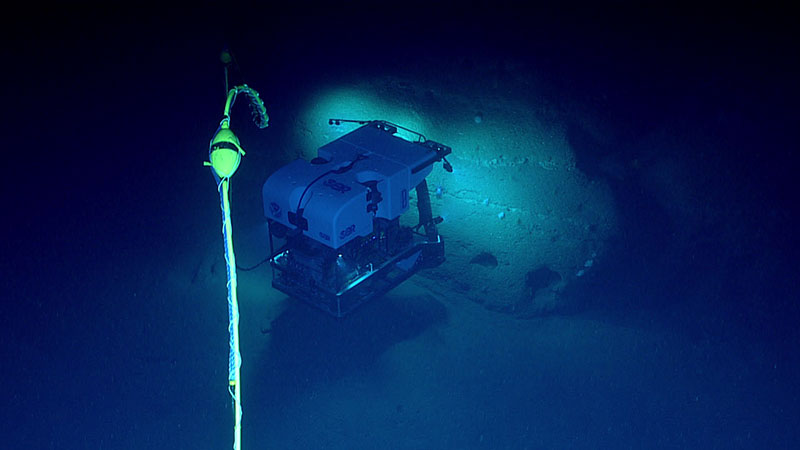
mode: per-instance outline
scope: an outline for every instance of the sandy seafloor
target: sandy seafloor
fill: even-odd
[[[340,321],[270,289],[264,269],[240,275],[244,405],[244,442],[251,448],[754,448],[791,448],[798,439],[793,417],[797,417],[796,356],[722,327],[700,333],[679,307],[635,311],[607,306],[528,320],[486,310],[479,304],[439,290],[419,276]],[[123,248],[109,264],[87,263],[97,283],[66,282],[27,291],[35,294],[28,317],[35,326],[13,326],[16,345],[10,350],[17,382],[8,395],[5,423],[11,448],[218,448],[230,445],[231,408],[227,394],[227,331],[224,283],[212,275],[208,283],[194,282],[191,267],[205,256],[198,248],[160,255]],[[70,263],[50,263],[52,270],[70,271]],[[214,251],[213,235],[203,234]]]
[[[660,241],[674,235],[662,221],[668,214],[617,198],[623,220],[621,237],[591,279],[564,293],[570,307],[527,318],[489,310],[421,273],[340,321],[272,289],[268,267],[239,273],[245,449],[797,448],[800,443],[800,401],[795,262],[789,249],[795,241],[783,187],[792,162],[780,158],[797,142],[759,135],[776,130],[759,122],[737,155],[724,153],[737,135],[708,137],[702,147],[681,149],[690,162],[706,151],[734,177],[759,171],[737,181],[720,208],[740,225],[719,230],[703,245],[664,256]],[[193,40],[203,30],[202,23],[173,41],[145,40],[142,48],[125,38],[145,36],[137,24],[111,35],[117,45],[93,49],[92,64],[81,66],[91,31],[38,53],[14,53],[19,68],[6,95],[30,79],[36,100],[18,103],[18,123],[8,142],[31,152],[13,157],[3,189],[9,219],[3,251],[3,330],[0,338],[5,382],[0,413],[0,447],[12,449],[218,449],[232,446],[232,411],[227,389],[227,308],[218,201],[212,177],[201,165],[220,110],[216,36]],[[261,88],[273,120],[267,131],[241,130],[248,154],[232,187],[235,242],[240,265],[247,266],[264,259],[266,246],[259,194],[264,177],[283,162],[270,159],[268,149],[286,147],[311,87],[348,76],[366,80],[387,76],[365,62],[324,71],[347,55],[346,48],[325,53],[315,65],[296,54],[313,40],[298,30],[295,43],[245,44],[240,60],[267,53],[263,67],[249,62],[252,84]],[[718,114],[718,123],[759,101],[734,99],[727,106],[686,113],[668,102],[670,90],[632,102],[623,116],[637,124],[619,123],[612,144],[623,145],[652,119],[668,124]],[[571,105],[625,91],[561,79],[546,96]],[[615,110],[588,102],[584,115],[612,114]],[[666,106],[643,119],[636,111]],[[728,192],[724,184],[695,194]],[[538,70],[567,69],[552,61]],[[483,41],[484,57],[498,43]],[[630,89],[625,102],[644,91]],[[757,149],[745,148],[754,140],[765,144]],[[769,99],[795,95],[785,90]]]
[[[523,321],[491,311],[456,295],[441,295],[417,277],[341,322],[266,288],[263,273],[241,276],[244,413],[244,442],[251,448],[654,448],[791,448],[798,436],[790,418],[797,416],[796,387],[790,380],[791,364],[764,343],[698,337],[665,318],[671,313],[590,311]],[[4,422],[17,431],[7,439],[17,448],[217,448],[229,445],[231,410],[227,395],[227,338],[223,287],[191,285],[191,274],[183,270],[195,257],[164,257],[165,272],[153,270],[142,279],[69,287],[77,298],[99,288],[110,302],[90,303],[74,298],[59,311],[33,313],[46,319],[13,350],[23,390],[11,394],[12,413]],[[110,280],[138,264],[101,270]]]

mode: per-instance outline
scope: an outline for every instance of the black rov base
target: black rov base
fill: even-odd
[[[309,238],[297,230],[292,230],[273,220],[269,220],[271,257],[270,261],[273,269],[273,287],[290,296],[301,299],[337,317],[342,317],[367,300],[383,295],[420,270],[435,267],[444,262],[444,243],[435,226],[442,220],[432,216],[427,185],[424,180],[417,188],[420,223],[414,228],[400,225],[399,218],[392,220],[374,219],[373,232],[367,236],[358,238],[338,249],[333,249]],[[276,251],[273,237],[285,243]]]
[[[303,300],[337,317],[342,317],[366,301],[384,294],[398,285],[423,268],[435,267],[444,261],[442,240],[435,242],[416,242],[393,255],[388,254],[379,263],[355,264],[350,259],[345,260],[345,256],[308,253],[295,249],[280,251],[272,260],[272,266],[275,270],[272,283],[273,287],[289,295]]]

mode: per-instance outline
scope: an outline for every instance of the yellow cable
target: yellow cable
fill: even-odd
[[[230,315],[229,327],[231,350],[233,361],[229,361],[229,365],[233,364],[233,375],[229,374],[229,386],[234,402],[234,450],[241,450],[241,421],[242,417],[241,392],[241,359],[239,345],[239,313],[237,292],[236,266],[233,245],[229,197],[229,178],[223,178],[220,182],[220,192],[223,216],[223,235],[225,239],[226,250],[225,254],[228,273],[228,288]]]
[[[238,93],[245,93],[249,98],[254,121],[259,128],[267,128],[269,118],[264,105],[256,91],[244,84],[230,89],[227,94],[223,117],[218,129],[209,145],[209,161],[203,164],[211,167],[219,180],[218,189],[221,199],[221,207],[223,215],[223,236],[225,243],[225,254],[228,281],[229,325],[230,352],[229,357],[229,388],[234,404],[234,450],[241,450],[241,422],[242,416],[241,395],[241,355],[239,345],[239,312],[237,292],[236,265],[233,244],[230,212],[229,191],[230,178],[238,168],[241,158],[245,154],[235,134],[230,129],[230,112]]]

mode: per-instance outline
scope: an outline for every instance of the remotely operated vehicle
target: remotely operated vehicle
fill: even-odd
[[[426,179],[436,162],[442,162],[446,171],[453,172],[445,157],[451,153],[450,147],[427,139],[421,134],[383,120],[361,121],[330,119],[330,126],[340,126],[344,123],[356,123],[359,127],[318,149],[318,155],[310,161],[297,159],[273,173],[263,185],[263,206],[269,227],[270,259],[273,275],[273,287],[289,295],[306,301],[337,317],[342,317],[364,302],[384,294],[420,270],[437,266],[444,262],[444,243],[436,228],[443,219],[433,216]],[[416,191],[417,223],[402,224],[401,217],[409,211],[412,202],[411,189]],[[399,130],[416,138],[410,140],[400,136]]]

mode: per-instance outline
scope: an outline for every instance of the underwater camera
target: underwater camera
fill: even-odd
[[[267,179],[263,187],[264,212],[269,224],[270,258],[273,274],[273,287],[290,296],[301,299],[337,317],[342,317],[364,302],[388,292],[420,270],[440,265],[444,260],[444,243],[436,228],[441,218],[433,217],[428,189],[425,177],[430,174],[434,163],[442,161],[445,169],[453,171],[446,158],[452,148],[427,139],[423,135],[383,120],[363,121],[331,119],[328,124],[337,126],[345,122],[357,123],[359,127],[318,149],[318,156],[310,161],[298,159],[279,169]],[[418,223],[414,225],[401,224],[401,218],[409,209],[411,188],[416,190]],[[417,138],[411,141],[400,136],[399,129],[411,134]]]

